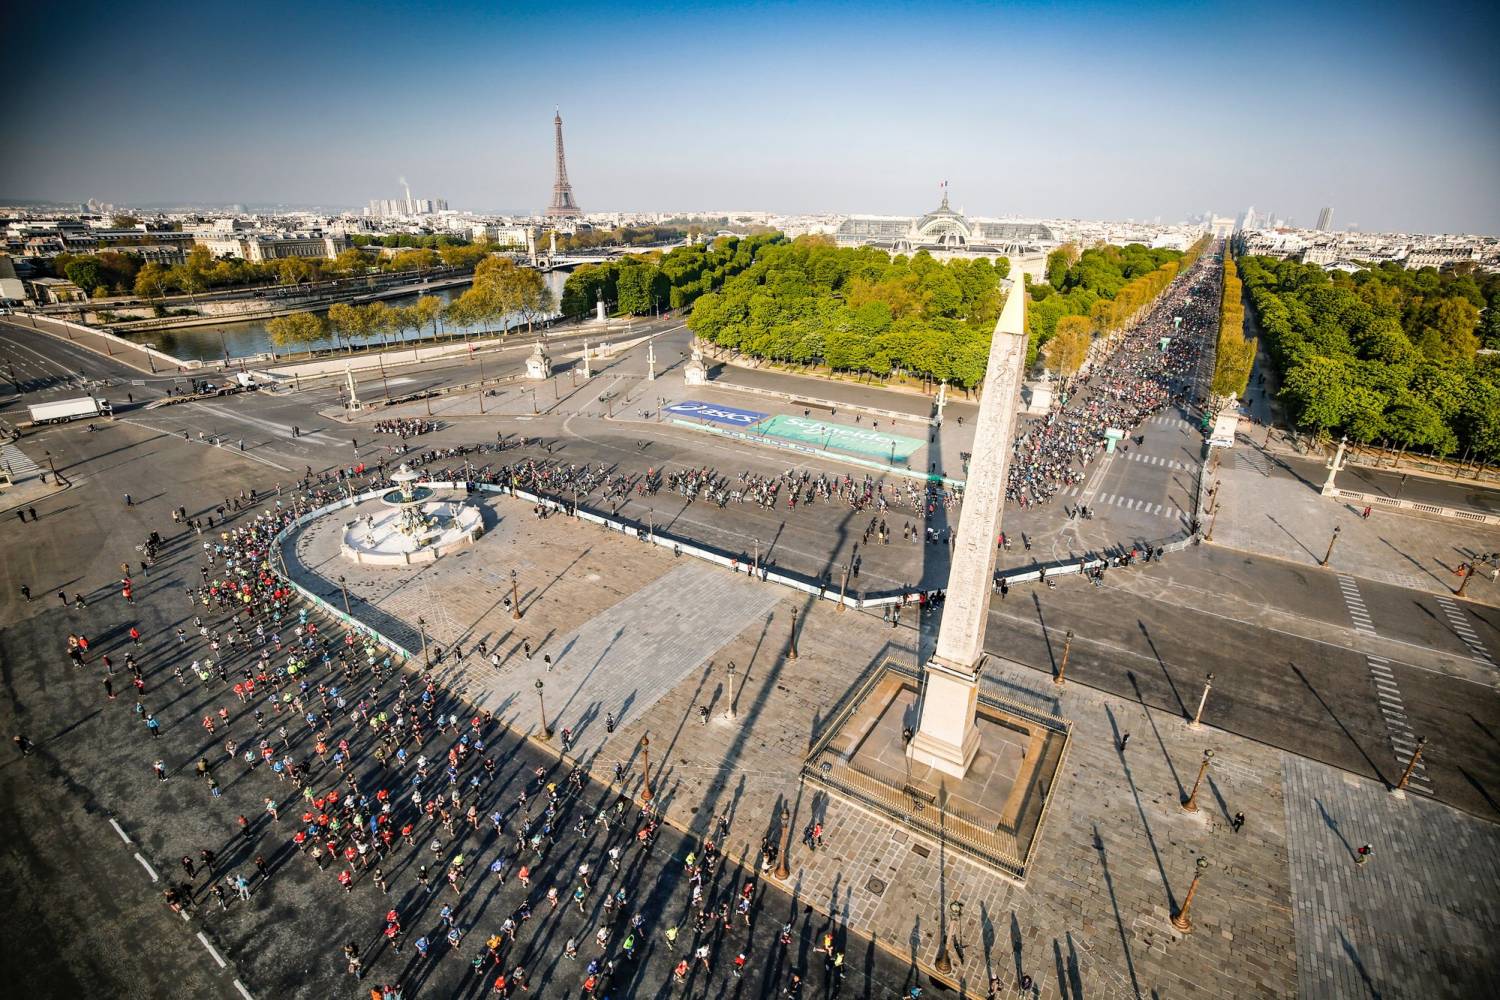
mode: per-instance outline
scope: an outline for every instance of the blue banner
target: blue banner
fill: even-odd
[[[725,405],[690,400],[672,404],[664,408],[664,412],[685,417],[696,418],[738,427],[750,427],[769,417],[766,413],[745,410]]]

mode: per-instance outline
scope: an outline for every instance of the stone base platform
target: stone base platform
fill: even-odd
[[[1051,789],[1066,752],[1071,727],[1067,721],[1018,703],[980,694],[976,723],[981,745],[966,775],[961,780],[913,760],[907,749],[906,731],[916,729],[920,676],[910,668],[888,658],[859,681],[815,741],[803,768],[803,779],[822,786],[837,797],[938,841],[1012,879],[1023,881],[1046,813]]]

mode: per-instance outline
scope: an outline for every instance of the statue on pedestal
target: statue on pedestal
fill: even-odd
[[[550,357],[543,348],[542,344],[539,342],[535,345],[532,353],[526,362],[526,377],[535,380],[544,380],[552,376],[552,365]]]

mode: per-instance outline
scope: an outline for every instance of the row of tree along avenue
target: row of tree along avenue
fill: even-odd
[[[892,256],[877,248],[836,248],[824,237],[803,237],[791,243],[766,247],[752,266],[697,302],[688,325],[700,338],[750,356],[827,371],[862,373],[880,378],[941,380],[969,389],[983,378],[990,338],[1003,298],[999,281],[1010,273],[1009,260],[969,259],[937,260],[925,252]],[[1030,285],[1028,364],[1036,361],[1040,352],[1048,365],[1064,373],[1078,370],[1095,338],[1121,329],[1172,282],[1184,260],[1182,252],[1132,247],[1061,248],[1049,259],[1049,282]]]
[[[1280,397],[1294,426],[1321,436],[1346,435],[1354,441],[1427,451],[1443,457],[1464,452],[1489,460],[1500,457],[1500,356],[1478,353],[1482,344],[1500,346],[1500,274],[1477,275],[1467,268],[1406,270],[1393,263],[1351,273],[1263,257],[1241,257],[1238,266],[1268,352],[1282,374]]]
[[[1223,261],[1223,282],[1214,372],[1210,389],[1214,396],[1223,399],[1239,397],[1247,388],[1256,353],[1255,342],[1246,337],[1244,327],[1243,288],[1233,258],[1226,252]]]
[[[419,272],[441,267],[473,268],[494,249],[486,244],[469,245],[459,237],[444,237],[433,245],[404,248],[389,256],[356,246],[344,250],[333,259],[294,257],[258,262],[235,258],[215,258],[206,246],[193,246],[182,264],[170,265],[147,261],[128,247],[91,254],[59,254],[50,261],[55,275],[71,281],[92,298],[132,295],[151,299],[177,294],[193,294],[216,289],[278,284],[297,285],[322,280],[355,277],[374,272]]]
[[[1086,359],[1096,337],[1111,337],[1129,328],[1150,304],[1169,287],[1174,278],[1192,265],[1210,242],[1204,237],[1184,252],[1133,244],[1122,247],[1099,245],[1079,252],[1075,245],[1066,244],[1047,255],[1047,282],[1030,284],[1031,303],[1028,308],[1029,364],[1040,355],[1046,367],[1065,375],[1075,373]]]
[[[565,317],[578,317],[591,313],[601,298],[613,312],[629,315],[642,315],[689,306],[699,297],[722,286],[725,281],[749,268],[764,248],[783,242],[785,237],[775,232],[746,237],[723,236],[706,243],[678,247],[664,254],[658,251],[639,255],[631,255],[603,264],[578,266],[565,282],[560,311]]]
[[[440,319],[467,330],[476,327],[507,327],[518,321],[526,323],[529,332],[535,323],[553,314],[553,299],[541,273],[504,257],[488,257],[476,267],[473,285],[445,308],[438,296],[422,296],[408,306],[394,306],[378,301],[362,306],[345,303],[332,304],[325,317],[313,312],[299,312],[274,318],[266,324],[274,345],[288,349],[307,348],[331,336],[352,350],[355,344],[390,338],[394,343],[406,340],[407,331],[418,333],[429,328],[435,340],[438,335]]]

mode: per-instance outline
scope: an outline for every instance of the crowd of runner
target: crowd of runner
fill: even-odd
[[[418,418],[396,418],[379,420],[374,423],[373,428],[376,433],[397,435],[403,440],[440,430],[442,426],[440,421]]]
[[[1150,310],[1145,319],[1126,333],[1117,349],[1087,372],[1060,385],[1054,403],[1046,415],[1031,424],[1014,443],[1006,495],[1024,509],[1046,503],[1071,486],[1084,482],[1086,466],[1105,448],[1107,429],[1114,428],[1129,435],[1151,416],[1171,406],[1185,409],[1197,402],[1194,381],[1206,335],[1214,329],[1217,313],[1217,269],[1201,266],[1196,271],[1179,277]],[[1171,338],[1166,351],[1161,350],[1162,338]],[[1173,317],[1182,316],[1181,329],[1176,328]],[[1214,276],[1194,281],[1206,271]]]
[[[486,996],[511,997],[543,977],[566,986],[559,995],[603,998],[659,988],[642,980],[645,952],[665,947],[674,963],[669,980],[723,992],[750,968],[765,968],[778,995],[801,996],[807,961],[793,947],[811,935],[825,967],[820,989],[836,996],[844,977],[843,930],[794,914],[756,923],[765,892],[760,877],[725,864],[722,847],[731,831],[727,812],[667,865],[654,888],[645,870],[661,822],[651,806],[639,807],[623,791],[634,778],[617,765],[612,789],[589,781],[584,765],[556,760],[532,768],[494,717],[453,700],[420,663],[407,663],[363,632],[313,616],[273,568],[274,539],[302,511],[346,495],[358,473],[381,484],[384,468],[306,476],[289,495],[228,497],[221,517],[265,503],[252,518],[209,528],[179,509],[173,517],[202,539],[198,581],[181,592],[189,617],[171,636],[144,636],[132,625],[123,663],[137,718],[155,740],[163,723],[148,706],[191,692],[203,705],[186,723],[201,728],[213,749],[174,764],[158,757],[150,766],[159,781],[187,771],[214,803],[231,779],[254,783],[265,813],[234,819],[240,835],[228,851],[183,845],[182,877],[169,878],[162,896],[174,911],[241,905],[286,866],[303,865],[328,879],[327,891],[357,895],[370,912],[369,941],[329,942],[352,977],[386,955],[403,956],[401,970],[368,990],[372,999],[396,1000],[412,994],[437,962],[464,962]],[[87,635],[69,634],[67,651],[74,664],[100,667],[107,699],[115,700],[115,666],[109,654],[92,657]],[[760,838],[761,875],[778,860],[774,838]],[[154,532],[143,544],[142,574],[153,564],[162,541]],[[554,913],[565,906],[582,916],[567,930]],[[121,596],[133,601],[130,566],[122,564]],[[391,887],[400,881],[419,891],[413,904]],[[142,663],[155,660],[149,688]]]

